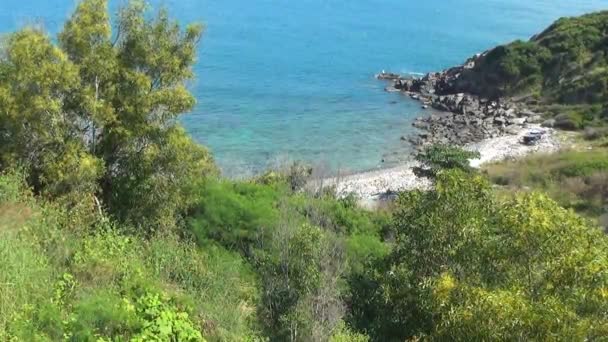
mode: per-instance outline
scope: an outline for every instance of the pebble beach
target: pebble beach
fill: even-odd
[[[343,197],[353,193],[363,203],[376,201],[392,193],[407,190],[428,188],[429,184],[428,180],[416,177],[411,168],[416,166],[416,162],[410,162],[395,167],[324,179],[322,183],[326,186],[335,186],[338,197]],[[517,134],[512,134],[483,140],[483,141],[466,145],[465,149],[478,151],[481,155],[480,159],[471,160],[471,166],[479,168],[484,164],[515,158],[520,158],[533,153],[554,153],[562,147],[563,143],[554,129],[542,128],[538,125],[529,125],[520,130]],[[521,143],[522,137],[532,129],[541,129],[546,132],[540,142],[535,145],[530,146]]]

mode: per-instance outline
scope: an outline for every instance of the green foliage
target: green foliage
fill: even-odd
[[[103,289],[86,294],[75,303],[71,316],[66,327],[67,334],[72,340],[79,341],[89,341],[116,336],[120,336],[127,340],[132,339],[136,333],[142,329],[142,325],[136,312],[129,307],[127,303],[118,294]]]
[[[605,212],[605,208],[608,198],[608,154],[604,147],[591,150],[579,151],[564,151],[557,154],[548,155],[532,156],[520,160],[507,162],[486,166],[485,170],[492,182],[504,186],[508,190],[530,188],[545,192],[562,206],[567,208],[571,208],[583,215],[596,220]]]
[[[92,235],[83,238],[81,246],[76,250],[72,259],[72,270],[79,278],[96,283],[104,287],[120,288],[124,285],[133,285],[133,283],[143,280],[144,272],[142,263],[139,257],[143,252],[141,246],[136,239],[123,235],[115,230],[111,229],[106,231],[101,230],[96,232]],[[128,281],[130,284],[123,284]]]
[[[313,197],[306,195],[298,195],[292,197],[289,203],[293,209],[313,224],[344,235],[361,234],[367,234],[372,235],[377,234],[388,225],[389,217],[385,212],[376,212],[363,210],[359,208],[356,202],[349,198],[337,199],[331,196]]]
[[[264,295],[262,299],[262,315],[269,334],[273,340],[326,340],[341,321],[343,313],[340,291],[342,275],[345,270],[343,250],[339,239],[317,227],[306,224],[299,227],[286,226],[274,234],[269,252],[259,262]]]
[[[2,261],[0,265],[0,339],[7,341],[9,328],[20,321],[18,314],[23,308],[31,308],[52,298],[52,286],[54,274],[54,270],[43,253],[37,246],[19,236],[19,232],[14,229],[19,225],[18,220],[28,219],[24,217],[25,208],[4,202],[0,207],[0,257]],[[43,322],[31,322],[31,324],[41,325]],[[18,329],[24,332],[28,329]],[[42,306],[38,310],[43,311]]]
[[[367,342],[370,340],[368,336],[355,332],[349,329],[343,324],[338,326],[335,333],[329,338],[329,342]]]
[[[210,238],[229,248],[239,250],[246,254],[250,254],[259,241],[264,241],[270,234],[269,228],[273,228],[278,218],[277,203],[282,190],[278,187],[246,182],[214,181],[210,180],[200,186],[199,190],[198,201],[192,212],[192,218],[189,223],[191,229],[201,243]]]
[[[201,333],[196,329],[187,312],[181,311],[171,297],[162,294],[147,292],[133,299],[121,297],[113,293],[102,290],[90,294],[82,299],[77,303],[67,326],[68,334],[71,340],[79,341],[100,340],[110,340],[118,336],[125,340],[134,341],[203,341]]]
[[[594,339],[605,334],[608,323],[606,319],[608,275],[608,240],[599,229],[588,226],[586,222],[541,194],[528,194],[500,200],[495,197],[488,183],[481,177],[468,177],[459,172],[440,173],[435,191],[406,193],[400,197],[395,218],[397,240],[393,253],[374,271],[370,272],[368,286],[362,288],[360,299],[369,306],[361,306],[359,316],[368,317],[373,313],[377,315],[372,322],[361,321],[377,340],[402,340],[406,338],[426,338],[432,340],[545,340],[557,336],[566,340]]]
[[[576,162],[571,165],[566,165],[554,171],[557,177],[561,178],[570,177],[587,177],[594,173],[605,171],[608,171],[608,158],[600,158],[590,160],[588,159],[580,162]]]
[[[530,94],[537,95],[546,103],[558,103],[571,105],[584,104],[604,104],[608,99],[608,55],[605,48],[608,33],[608,10],[576,17],[559,19],[543,32],[526,42],[518,41],[497,47],[489,51],[478,60],[472,69],[465,70],[458,84],[465,88],[458,91],[467,91],[490,97]],[[601,115],[595,115],[595,119],[601,119]]]
[[[170,301],[170,299],[158,294],[148,293],[137,299],[136,306],[137,315],[142,317],[144,322],[142,332],[131,340],[135,341],[204,341],[200,332],[194,326],[186,312],[177,311]]]
[[[162,10],[152,17],[140,1],[131,1],[114,20],[116,28],[112,30],[106,0],[83,0],[58,35],[58,46],[43,32],[33,29],[25,29],[9,36],[0,65],[0,169],[22,166],[35,192],[93,212],[101,200],[110,213],[122,221],[147,231],[174,226],[175,220],[191,203],[191,184],[203,176],[216,172],[211,157],[206,149],[194,143],[176,123],[177,116],[193,107],[195,101],[184,84],[193,77],[191,69],[195,59],[195,50],[202,31],[201,25],[191,25],[183,29]]]
[[[298,225],[308,223],[347,237],[346,247],[350,262],[350,267],[360,269],[368,260],[387,254],[388,248],[382,241],[382,237],[387,233],[390,217],[388,213],[362,210],[350,199],[336,199],[330,196],[314,197],[304,193],[292,194],[286,180],[273,182],[269,185],[247,182],[214,181],[210,180],[198,188],[198,204],[192,209],[189,227],[201,245],[205,246],[209,238],[229,248],[237,250],[249,257],[268,248],[272,236],[279,229],[285,216],[290,216],[290,224]]]
[[[418,177],[426,177],[431,179],[435,179],[440,171],[446,170],[457,169],[466,172],[473,172],[474,169],[470,166],[470,159],[480,158],[479,152],[475,151],[467,151],[455,146],[441,145],[433,145],[426,148],[422,151],[416,154],[415,158],[422,166],[412,168],[414,172]]]
[[[164,236],[150,240],[146,262],[153,274],[165,283],[178,284],[185,292],[193,294],[191,299],[195,305],[195,311],[205,329],[205,335],[211,340],[244,340],[248,338],[254,338],[258,335],[257,312],[256,304],[259,300],[259,285],[256,277],[251,267],[236,253],[227,251],[222,248],[209,243],[205,245],[203,253],[194,244],[181,240],[175,236]]]
[[[488,78],[496,77],[499,83],[502,84],[502,89],[497,90],[503,93],[515,91],[523,88],[528,89],[533,86],[537,86],[543,80],[539,76],[543,71],[544,64],[551,58],[551,52],[547,48],[537,45],[532,42],[517,41],[508,45],[500,46],[490,51],[487,55],[484,61],[484,73],[488,72],[486,76]],[[494,96],[502,94],[497,92]],[[491,73],[487,71],[491,70]]]
[[[152,335],[164,341],[163,334],[179,340],[200,340],[201,335],[210,340],[255,340],[259,335],[256,325],[257,281],[249,266],[239,257],[218,247],[204,251],[172,234],[155,235],[148,240],[136,235],[125,235],[106,218],[101,219],[94,234],[76,228],[80,221],[72,211],[65,217],[63,207],[33,199],[24,188],[23,178],[18,174],[0,176],[0,254],[3,261],[0,266],[0,339],[33,340],[126,340],[131,339],[150,340]]]
[[[355,202],[348,198],[335,200],[337,199],[327,196],[315,198],[307,196],[294,196],[290,202],[290,206],[287,210],[301,214],[306,221],[310,223],[345,237],[345,250],[351,272],[357,272],[363,269],[370,261],[381,257],[387,254],[390,247],[383,241],[384,236],[388,234],[390,229],[390,214],[386,212],[361,210]]]

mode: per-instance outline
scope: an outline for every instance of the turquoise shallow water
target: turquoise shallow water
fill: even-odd
[[[498,44],[520,38],[525,39],[544,28],[560,16],[581,14],[593,10],[608,9],[608,0],[430,0],[422,1],[400,0],[219,0],[153,0],[152,5],[164,4],[180,21],[203,21],[207,26],[195,72],[198,78],[190,85],[198,100],[195,110],[182,118],[182,122],[195,139],[209,146],[227,175],[244,175],[259,170],[279,159],[298,159],[322,165],[326,168],[359,171],[392,165],[408,157],[408,145],[399,139],[410,131],[410,121],[421,111],[418,103],[382,91],[384,84],[373,79],[373,74],[383,69],[401,72],[424,72],[441,69],[461,62],[471,55]],[[41,23],[51,32],[56,32],[75,5],[76,1],[22,0],[0,0],[0,31],[10,31],[32,22]],[[116,9],[120,2],[111,0],[111,8]]]

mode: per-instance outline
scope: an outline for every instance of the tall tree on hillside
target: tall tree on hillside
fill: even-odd
[[[202,32],[202,25],[188,25],[184,30],[163,9],[154,16],[148,15],[144,2],[132,1],[120,11],[113,31],[106,0],[83,0],[59,35],[59,46],[55,46],[42,31],[29,29],[14,34],[9,40],[0,64],[0,162],[3,169],[17,165],[25,168],[36,191],[54,197],[67,197],[75,201],[100,198],[112,214],[125,221],[148,228],[171,224],[178,212],[189,204],[188,185],[197,177],[213,171],[213,162],[207,150],[191,141],[176,121],[178,115],[193,108],[195,100],[186,87],[186,82],[193,77],[192,66],[195,60],[196,47]]]

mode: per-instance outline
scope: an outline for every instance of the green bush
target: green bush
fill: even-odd
[[[142,258],[143,252],[141,243],[139,239],[132,237],[126,236],[111,228],[110,230],[100,231],[84,238],[81,246],[74,254],[71,268],[77,277],[96,284],[103,287],[119,289],[123,286],[130,286],[125,282],[136,282],[144,278],[144,266],[142,262]]]
[[[260,336],[257,322],[258,288],[255,274],[238,254],[210,245],[204,250],[170,232],[147,237],[126,234],[130,229],[114,225],[109,219],[101,217],[94,232],[81,231],[75,227],[81,220],[66,213],[63,207],[34,199],[23,187],[24,183],[18,175],[1,175],[0,181],[0,256],[3,261],[0,266],[0,339],[37,340],[61,340],[65,337],[74,340],[96,340],[102,338],[110,340],[140,339],[149,340],[150,334],[160,336],[168,332],[177,338],[197,340],[201,336],[213,341],[228,340],[255,340]]]
[[[390,216],[383,212],[367,211],[362,209],[354,202],[349,198],[339,199],[329,196],[317,197],[313,197],[305,195],[291,197],[289,204],[294,211],[301,214],[304,218],[314,224],[341,234],[347,235],[358,234],[380,234],[387,224]]]
[[[18,336],[25,340],[37,338],[56,338],[62,334],[58,331],[56,319],[60,320],[60,316],[55,317],[56,309],[51,305],[41,305],[53,297],[53,284],[57,270],[46,255],[44,249],[28,236],[27,230],[39,226],[43,229],[55,229],[44,225],[44,219],[38,216],[28,203],[30,199],[23,187],[24,183],[21,175],[13,174],[0,175],[0,261],[0,318],[0,340],[8,340],[10,336]],[[28,325],[33,325],[48,329],[48,334],[37,334],[38,329],[30,330]]]
[[[470,165],[470,159],[480,158],[479,152],[475,151],[467,151],[457,147],[438,144],[427,147],[416,154],[415,159],[422,165],[412,168],[417,177],[426,177],[432,179],[436,178],[440,171],[456,169],[466,172],[473,172],[474,170]]]
[[[520,160],[500,163],[486,166],[485,169],[491,181],[505,187],[509,190],[516,189],[526,189],[530,188],[546,192],[562,206],[574,209],[579,213],[596,220],[602,215],[607,192],[604,177],[608,169],[608,154],[604,148],[600,147],[592,150],[582,151],[565,151],[555,154],[530,156]]]
[[[352,273],[357,273],[361,272],[371,263],[381,259],[389,253],[390,247],[380,239],[378,235],[360,235],[355,234],[346,238],[346,250]]]
[[[543,66],[551,56],[549,50],[532,42],[516,41],[508,45],[500,46],[490,51],[486,57],[485,61],[490,65],[494,64],[493,68],[495,68],[497,73],[508,82],[522,82],[521,80],[536,76],[543,72]]]
[[[183,341],[187,342],[204,341],[201,334],[194,325],[187,312],[182,311],[175,307],[170,298],[163,294],[151,293],[147,293],[136,299],[135,311],[140,318],[143,324],[143,328],[139,334],[133,338],[133,341],[141,342],[153,340],[170,341]]]
[[[117,294],[104,288],[81,295],[83,296],[74,303],[74,308],[70,317],[68,330],[71,338],[77,341],[91,341],[100,338],[108,338],[120,336],[126,340],[133,338],[143,327],[137,314],[126,300]]]
[[[245,262],[237,253],[228,251],[212,243],[206,243],[202,250],[191,242],[180,240],[177,236],[164,234],[151,240],[148,244],[146,255],[146,263],[155,277],[168,284],[175,284],[191,295],[191,299],[195,305],[194,310],[201,323],[205,328],[204,335],[211,340],[242,340],[246,337],[251,338],[258,335],[257,312],[257,304],[259,300],[258,280],[250,265]]]
[[[475,93],[487,97],[534,95],[539,99],[541,104],[552,104],[557,103],[569,105],[603,105],[608,99],[608,55],[605,50],[606,38],[606,27],[608,27],[608,10],[576,17],[559,19],[544,31],[525,42],[519,40],[491,49],[477,61],[474,67],[463,72],[457,85],[463,85],[458,91]],[[594,116],[591,121],[601,120],[601,112],[593,112]],[[573,126],[579,126],[577,120],[572,120]]]
[[[398,340],[425,338],[432,340],[545,340],[558,336],[567,340],[593,339],[606,334],[608,327],[606,316],[608,304],[608,239],[599,229],[587,225],[585,221],[541,194],[527,194],[498,199],[485,179],[453,171],[440,174],[435,191],[403,193],[398,201],[395,217],[396,239],[395,247],[387,258],[369,271],[366,282],[361,282],[352,300],[358,305],[353,321],[377,340]]]
[[[558,178],[569,177],[586,177],[591,175],[594,173],[604,171],[608,171],[608,156],[607,158],[581,161],[570,165],[565,165],[553,171]]]
[[[210,180],[199,187],[198,201],[192,211],[189,227],[200,242],[212,239],[231,249],[239,250],[246,254],[250,254],[254,245],[267,238],[278,218],[277,203],[282,191],[276,186],[271,186],[245,182],[216,181]]]

